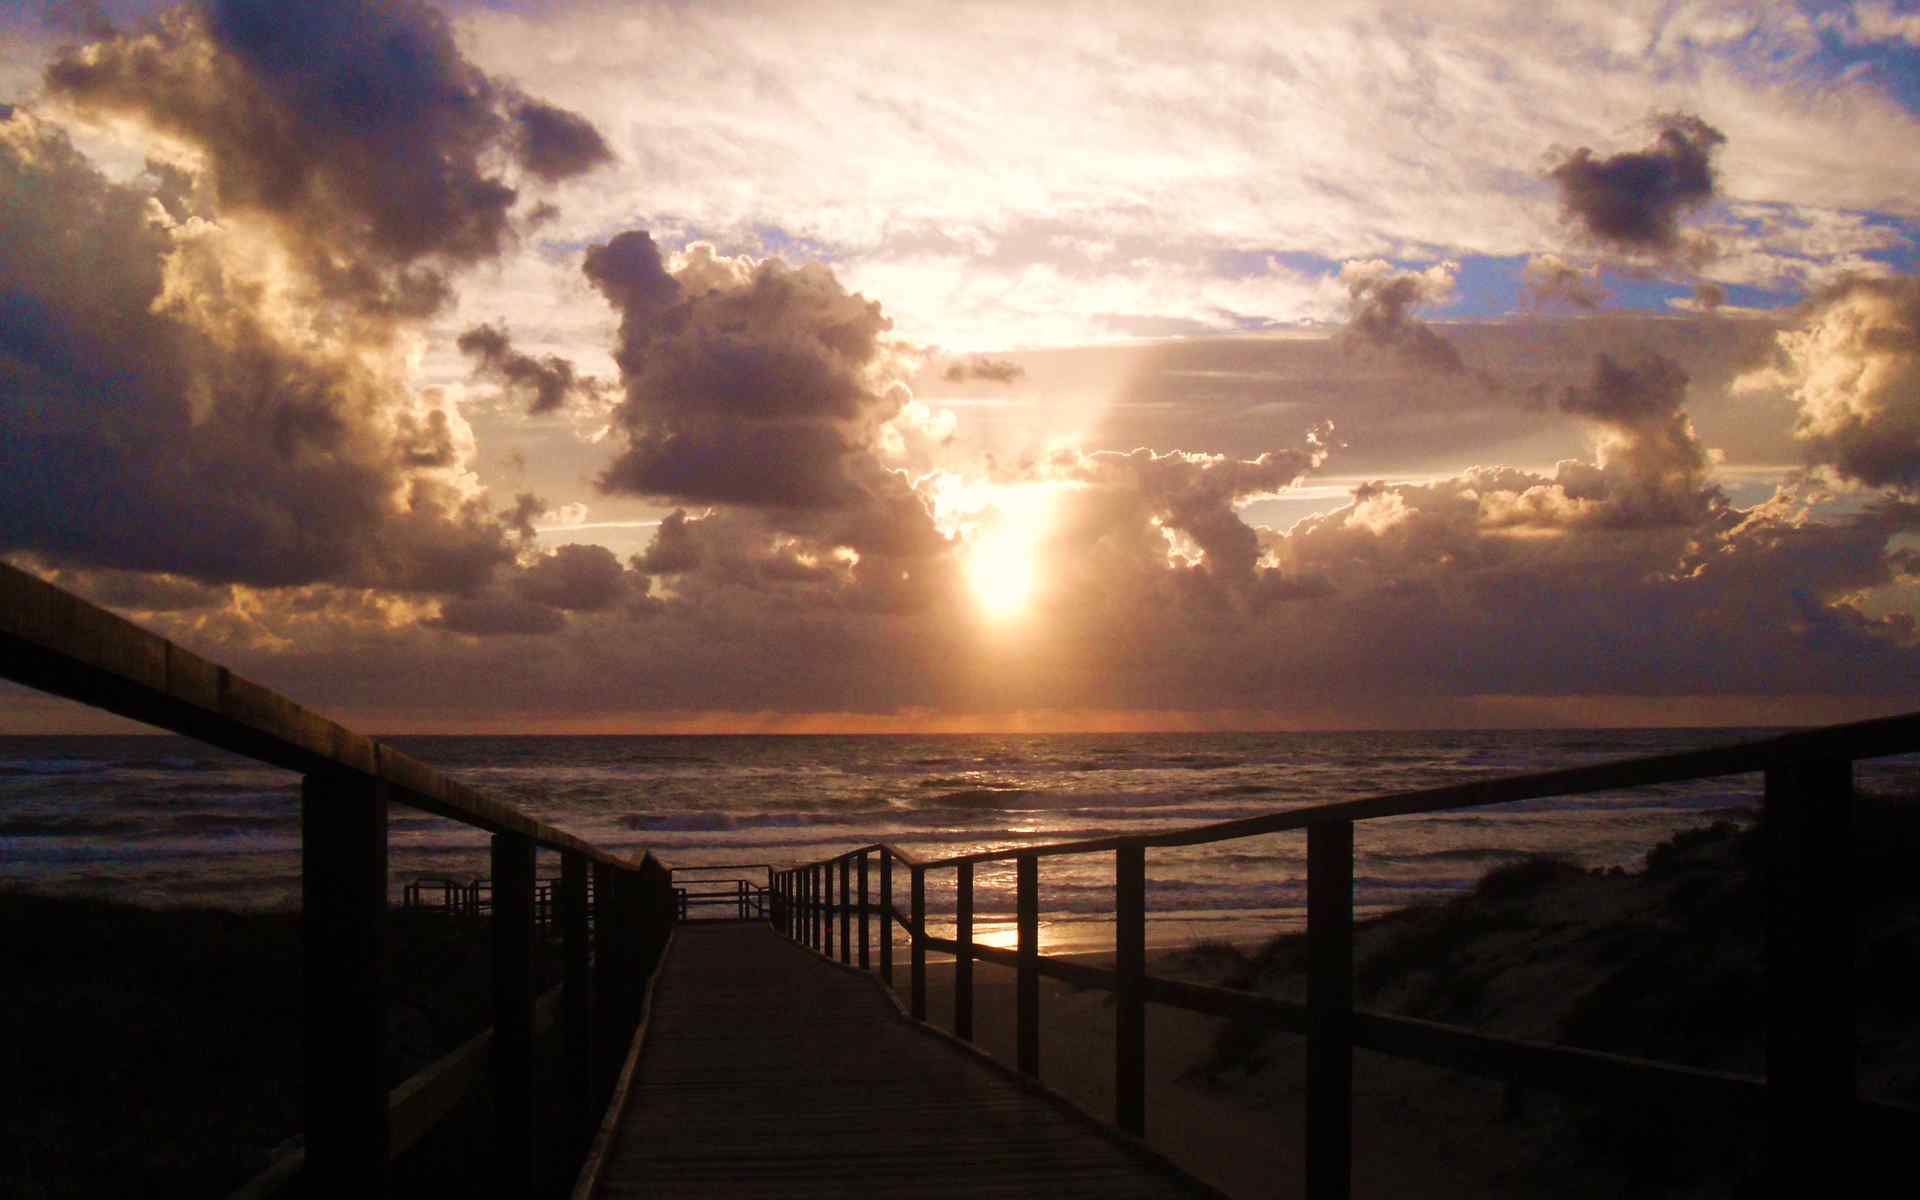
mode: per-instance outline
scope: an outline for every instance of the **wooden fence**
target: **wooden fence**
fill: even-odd
[[[648,852],[636,859],[610,853],[456,781],[16,568],[0,563],[0,676],[211,744],[302,775],[300,802],[305,1000],[305,1146],[302,1173],[312,1195],[378,1195],[386,1193],[389,1163],[449,1113],[473,1084],[491,1075],[497,1113],[498,1194],[530,1194],[535,1180],[534,1054],[540,1016],[559,1009],[571,1154],[590,1139],[614,1080],[601,1064],[624,1048],[651,965],[669,935],[674,914],[670,871]],[[388,812],[393,804],[414,808],[492,833],[490,897],[467,891],[473,909],[488,909],[492,931],[493,1028],[389,1092],[386,1087],[384,933],[388,902]],[[535,995],[535,941],[541,889],[534,867],[539,848],[559,852],[562,867],[553,908],[562,926],[563,983],[543,1000]]]
[[[926,1020],[926,955],[930,949],[955,955],[953,1033],[973,1037],[973,961],[997,963],[1016,971],[1015,1058],[1020,1072],[1040,1072],[1039,978],[1043,975],[1116,994],[1115,1123],[1131,1134],[1146,1132],[1145,1007],[1149,1002],[1253,1023],[1307,1037],[1306,1194],[1316,1200],[1348,1197],[1351,1179],[1353,1051],[1365,1049],[1549,1090],[1626,1098],[1655,1094],[1708,1106],[1758,1107],[1767,1113],[1770,1180],[1780,1195],[1825,1194],[1856,1161],[1858,1146],[1920,1134],[1920,1111],[1857,1096],[1855,1035],[1852,764],[1859,759],[1920,752],[1920,713],[1778,736],[1752,743],[1406,792],[1185,828],[923,860],[883,842],[775,873],[773,920],[787,935],[829,956],[846,964],[873,969],[870,921],[880,919],[877,970],[892,983],[893,921],[905,929],[910,946],[909,1011]],[[1466,1028],[1358,1009],[1354,1006],[1354,824],[1361,821],[1756,772],[1763,773],[1767,906],[1766,1076],[1755,1078],[1574,1048],[1488,1036]],[[1145,972],[1147,851],[1301,830],[1307,839],[1308,1000],[1303,1005],[1257,993],[1155,977]],[[1038,863],[1043,856],[1112,854],[1114,863],[1115,966],[1105,968],[1038,953]],[[973,941],[974,867],[981,862],[1015,862],[1017,943],[1012,951]],[[926,875],[941,869],[955,872],[954,938],[926,933]],[[895,869],[909,872],[909,902],[904,913],[895,903]]]

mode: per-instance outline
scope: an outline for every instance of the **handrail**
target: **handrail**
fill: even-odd
[[[394,801],[495,833],[515,833],[550,849],[574,852],[624,869],[637,869],[641,862],[605,850],[478,791],[393,748],[336,723],[116,615],[12,565],[0,561],[0,673],[17,682],[151,724],[296,773],[345,775],[383,783],[395,790]]]
[[[598,1100],[611,1093],[610,1072],[595,1067],[595,1043],[623,1045],[638,1010],[640,988],[671,931],[672,893],[668,871],[652,854],[618,855],[492,798],[394,749],[344,727],[167,640],[9,564],[0,563],[0,677],[116,713],[303,775],[301,809],[306,1143],[302,1173],[312,1194],[384,1195],[390,1160],[453,1107],[448,1095],[474,1079],[483,1053],[497,1094],[498,1191],[531,1194],[535,1189],[533,1059],[541,1009],[534,993],[534,942],[541,914],[551,902],[562,924],[564,979],[559,990],[571,1143],[583,1143],[597,1124]],[[493,1028],[392,1091],[386,1089],[383,931],[388,905],[388,804],[398,803],[493,833],[490,914],[493,937]],[[536,847],[560,852],[563,873],[557,882],[535,879]],[[259,1195],[286,1179],[287,1163],[279,1163],[243,1190]]]
[[[1897,1121],[1920,1131],[1920,1112],[1859,1097],[1855,1088],[1851,939],[1833,932],[1849,928],[1853,761],[1920,751],[1920,712],[1780,735],[1741,744],[1415,790],[1167,830],[921,859],[887,842],[873,842],[776,873],[772,920],[787,936],[831,958],[838,916],[840,962],[852,962],[850,919],[859,918],[859,967],[869,968],[869,917],[881,917],[880,972],[891,985],[892,923],[906,928],[911,956],[909,1013],[926,1020],[926,951],[955,954],[954,1035],[972,1039],[972,962],[1004,964],[1016,971],[1016,1056],[1019,1071],[1039,1075],[1038,979],[1043,975],[1117,993],[1115,1123],[1138,1136],[1145,1130],[1145,1005],[1153,1002],[1308,1036],[1307,1193],[1316,1200],[1345,1200],[1351,1181],[1352,1053],[1358,1047],[1538,1087],[1611,1093],[1652,1088],[1713,1103],[1762,1104],[1770,1117],[1774,1175],[1790,1193],[1816,1191],[1826,1165],[1859,1133],[1856,1114],[1880,1128]],[[1360,1010],[1353,1003],[1353,833],[1355,822],[1764,771],[1768,896],[1768,1074],[1760,1079],[1575,1048],[1492,1037],[1465,1028]],[[1154,977],[1145,971],[1145,855],[1150,848],[1188,846],[1296,830],[1307,831],[1308,999],[1303,1005],[1254,992]],[[1042,857],[1105,852],[1115,854],[1116,963],[1110,969],[1038,953],[1038,860]],[[1008,859],[1016,862],[1016,948],[978,944],[972,936],[974,866]],[[954,938],[926,932],[925,873],[947,867],[956,871]],[[896,862],[910,871],[911,907],[904,915],[893,901],[891,875]],[[881,886],[877,904],[868,893],[868,858],[879,856]]]

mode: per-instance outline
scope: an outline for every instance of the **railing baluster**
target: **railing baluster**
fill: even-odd
[[[821,866],[823,903],[822,907],[822,920],[823,936],[822,949],[825,956],[832,959],[834,950],[834,920],[833,863],[829,861]]]
[[[1122,1130],[1144,1136],[1146,1037],[1145,1008],[1142,979],[1145,972],[1145,848],[1129,844],[1116,849],[1115,878],[1116,946],[1116,995],[1115,1120]]]
[[[308,775],[303,779],[301,808],[302,860],[306,1174],[314,1195],[384,1195],[387,1188],[388,1132],[385,1045],[384,943],[387,877],[387,785],[363,778]]]
[[[1857,1041],[1854,980],[1857,927],[1854,901],[1852,763],[1844,760],[1810,762],[1766,770],[1763,833],[1767,867],[1767,1081],[1771,1179],[1782,1195],[1815,1195],[1835,1187],[1837,1164],[1854,1164]]]
[[[594,1030],[594,1044],[609,1049],[625,1044],[619,1024],[618,986],[619,977],[614,965],[615,950],[614,933],[617,909],[615,899],[617,870],[611,863],[596,860],[592,863]],[[618,1068],[612,1052],[595,1056],[592,1090],[595,1109],[603,1107],[611,1093]]]
[[[844,856],[838,860],[839,886],[840,962],[847,965],[851,959],[851,932],[852,906],[850,892],[850,857]]]
[[[1039,1048],[1038,899],[1037,856],[1023,855],[1016,859],[1018,953],[1016,1027],[1018,1069],[1037,1078],[1039,1074]]]
[[[925,870],[920,865],[910,865],[910,1013],[916,1019],[925,1021],[927,1010],[925,895]]]
[[[880,852],[880,878],[881,932],[879,943],[879,970],[888,988],[892,989],[894,985],[893,970],[893,952],[896,924],[894,918],[894,904],[892,884],[892,855],[890,850],[883,847]]]
[[[969,862],[958,864],[956,871],[955,914],[955,948],[953,1010],[954,1032],[957,1037],[971,1042],[974,1035],[973,1011],[974,1006],[973,965],[974,865]]]
[[[564,966],[562,1006],[566,1101],[573,1109],[568,1126],[568,1134],[583,1145],[591,1138],[596,1123],[591,1089],[592,1033],[592,1004],[587,899],[589,870],[585,855],[575,852],[563,852],[558,904],[562,928]]]
[[[1309,1027],[1306,1130],[1308,1200],[1345,1200],[1350,1194],[1352,1143],[1351,1117],[1352,1053],[1349,1016],[1353,997],[1353,823],[1327,822],[1308,826],[1308,991]]]
[[[492,838],[493,913],[492,932],[494,1021],[492,1049],[492,1071],[496,1122],[497,1178],[502,1195],[531,1195],[535,1188],[535,1108],[533,1092],[534,945],[535,844],[522,834],[499,833]]]
[[[857,902],[859,930],[858,939],[858,966],[862,971],[870,970],[870,916],[868,852],[862,850],[858,856],[858,898]]]

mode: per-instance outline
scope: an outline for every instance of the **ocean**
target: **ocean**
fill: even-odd
[[[1225,820],[1381,793],[1728,743],[1769,731],[1721,729],[1343,733],[852,736],[395,737],[389,742],[482,790],[614,851],[651,850],[672,866],[725,862],[799,863],[880,839],[928,857]],[[294,907],[299,891],[298,777],[176,737],[0,737],[0,889],[108,897],[148,906]],[[1563,853],[1590,867],[1638,866],[1648,848],[1677,831],[1723,818],[1750,822],[1760,804],[1759,775],[1363,823],[1356,830],[1356,903],[1366,914],[1459,893],[1492,867],[1538,852]],[[1149,943],[1165,947],[1205,938],[1249,941],[1304,922],[1304,833],[1290,833],[1148,853]],[[1094,855],[1041,859],[1042,945],[1048,952],[1111,947],[1112,856]],[[391,883],[395,903],[411,878],[486,874],[487,836],[454,823],[396,806],[391,817]],[[983,864],[976,877],[977,938],[1011,944],[1013,864]],[[1889,793],[1920,791],[1920,756],[1859,764],[1860,785]],[[928,874],[930,925],[950,931],[952,871]],[[558,856],[542,853],[541,875],[558,875]]]

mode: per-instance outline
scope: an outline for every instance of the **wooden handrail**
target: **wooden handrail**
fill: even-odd
[[[1854,1088],[1851,939],[1832,935],[1851,919],[1849,873],[1853,761],[1920,751],[1920,713],[1782,734],[1741,744],[1382,795],[1170,830],[1044,844],[925,860],[880,841],[775,873],[788,935],[831,956],[831,914],[862,916],[878,912],[890,950],[893,922],[906,928],[911,953],[909,1013],[926,1020],[926,951],[955,955],[954,1035],[972,1037],[971,963],[978,958],[1016,971],[1018,1069],[1038,1075],[1038,1022],[1033,990],[1040,975],[1118,993],[1115,1121],[1129,1133],[1144,1133],[1144,1042],[1139,1007],[1148,1001],[1308,1036],[1307,1194],[1317,1200],[1344,1200],[1351,1188],[1352,1051],[1369,1049],[1498,1079],[1569,1091],[1643,1094],[1653,1088],[1714,1103],[1763,1103],[1770,1117],[1775,1177],[1794,1193],[1817,1189],[1823,1162],[1864,1129],[1920,1130],[1920,1111],[1860,1098]],[[1360,821],[1755,772],[1765,773],[1768,864],[1768,1075],[1759,1079],[1555,1045],[1494,1038],[1468,1029],[1359,1010],[1353,1004],[1353,829]],[[1253,992],[1153,977],[1144,973],[1145,851],[1299,830],[1308,833],[1308,1001],[1303,1005]],[[1117,964],[1109,969],[1038,953],[1036,875],[1042,856],[1115,853]],[[974,866],[1012,859],[1017,866],[1016,949],[972,941]],[[864,863],[877,852],[886,873],[896,859],[912,873],[911,910],[867,903]],[[925,872],[955,870],[954,939],[925,932]],[[862,866],[859,903],[821,894],[819,883],[856,861]]]
[[[564,926],[567,1084],[574,1092],[568,1145],[587,1137],[597,1095],[612,1087],[591,1069],[593,1031],[623,1043],[641,995],[633,980],[671,935],[671,874],[650,854],[615,854],[503,803],[9,564],[0,563],[0,677],[100,708],[301,774],[306,1144],[301,1173],[314,1194],[384,1195],[389,1162],[453,1107],[451,1096],[471,1083],[483,1054],[498,1095],[499,1194],[531,1193],[536,1180],[532,1057],[540,1016],[533,989],[533,943],[541,916],[556,907]],[[493,1027],[389,1095],[384,1085],[385,1015],[383,944],[388,882],[388,808],[399,803],[492,833]],[[533,876],[536,846],[559,852],[568,886],[561,898]],[[242,1191],[261,1195],[289,1178],[291,1163],[281,1161]],[[591,867],[597,919],[589,942],[586,879]],[[467,884],[463,908],[478,910],[477,884]]]
[[[397,750],[351,730],[128,621],[7,563],[0,562],[0,672],[19,683],[105,709],[300,774],[358,777],[390,786],[390,800],[491,832],[517,834],[549,849],[574,852],[627,869],[638,869],[642,860],[614,854],[482,793]]]

